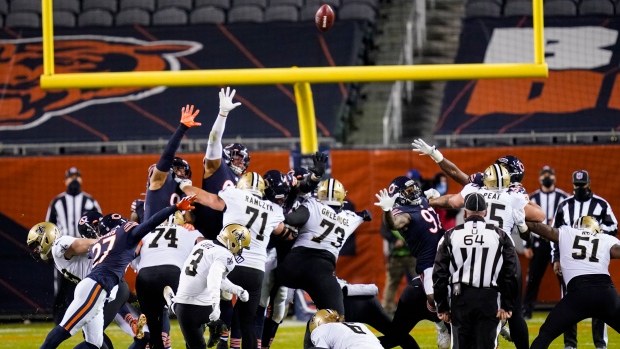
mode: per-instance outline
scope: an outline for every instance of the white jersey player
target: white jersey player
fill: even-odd
[[[171,288],[167,286],[164,290],[164,296],[171,309],[176,314],[188,348],[206,347],[203,336],[203,325],[219,319],[220,289],[237,295],[242,302],[248,302],[248,292],[227,279],[227,275],[234,269],[243,250],[249,248],[252,238],[247,228],[238,224],[230,224],[225,226],[215,240],[204,240],[197,244],[192,250],[184,264],[179,282],[178,290],[175,295]]]
[[[328,309],[321,309],[315,313],[309,322],[310,337],[314,348],[337,349],[378,349],[383,348],[375,335],[362,323],[350,322],[339,322],[343,320],[336,311]]]

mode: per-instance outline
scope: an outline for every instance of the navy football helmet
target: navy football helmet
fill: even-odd
[[[411,179],[405,176],[399,176],[394,179],[390,184],[388,188],[388,193],[391,197],[397,194],[397,193],[401,195],[396,199],[395,204],[400,206],[413,205],[419,205],[422,200],[422,192],[420,183],[416,179]]]
[[[80,219],[78,226],[78,231],[80,235],[84,238],[95,239],[99,238],[98,224],[103,220],[103,216],[100,212],[94,211],[89,211],[84,214]]]
[[[179,157],[175,157],[173,161],[171,169],[174,177],[177,177],[183,179],[191,179],[191,167],[187,161]],[[177,175],[177,171],[182,169],[183,171],[184,169],[184,174],[183,176]]]
[[[266,186],[265,191],[265,196],[268,200],[281,205],[285,202],[291,190],[291,187],[286,178],[282,173],[277,170],[271,170],[267,172],[263,177]]]
[[[112,213],[114,214],[109,214],[103,217],[103,218],[98,225],[98,229],[99,235],[104,235],[112,231],[119,226],[128,222],[128,220],[117,213]]]
[[[519,182],[518,183],[522,182],[525,173],[524,166],[520,159],[515,156],[509,155],[500,158],[496,160],[495,164],[505,164],[508,170],[511,175],[511,183]]]
[[[239,176],[245,173],[249,165],[250,161],[250,157],[248,149],[242,144],[238,143],[231,143],[224,147],[223,152],[223,159],[227,166],[229,166],[232,171]],[[240,157],[243,163],[243,167],[240,167],[234,164],[235,157]]]

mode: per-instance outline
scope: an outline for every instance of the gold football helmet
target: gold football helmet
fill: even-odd
[[[484,173],[483,180],[484,185],[486,189],[493,190],[502,190],[508,188],[510,185],[510,180],[511,176],[506,165],[502,164],[493,164],[486,169]]]
[[[239,224],[233,223],[224,227],[218,235],[217,240],[225,246],[232,254],[239,257],[244,249],[250,249],[251,234],[247,228]]]
[[[317,194],[318,200],[327,205],[334,206],[342,206],[344,200],[346,195],[345,189],[341,182],[337,180],[332,178],[332,179],[325,180],[320,183],[317,190]]]
[[[236,188],[249,191],[253,194],[264,198],[265,183],[261,175],[255,172],[247,172],[240,177],[236,185]]]
[[[327,323],[338,322],[342,322],[344,319],[344,317],[339,315],[337,311],[329,309],[321,309],[316,312],[312,317],[309,324],[309,329],[310,333],[319,326]]]
[[[161,224],[161,225],[166,226],[184,225],[185,223],[185,218],[183,212],[184,211],[176,210],[174,214],[170,215],[166,221]]]
[[[28,247],[33,251],[33,257],[35,257],[38,253],[41,259],[46,260],[49,253],[54,242],[62,235],[55,224],[48,222],[41,222],[32,227],[28,233],[27,240]]]
[[[597,220],[591,216],[581,216],[574,222],[573,227],[577,229],[584,229],[590,231],[591,235],[595,235],[601,232],[601,229],[599,224]]]

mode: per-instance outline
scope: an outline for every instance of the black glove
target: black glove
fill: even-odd
[[[308,168],[309,171],[313,173],[313,174],[316,178],[321,179],[325,172],[326,166],[328,160],[328,156],[325,154],[318,152],[316,152],[316,153],[312,155],[313,165],[313,167]]]
[[[363,218],[364,219],[362,220],[367,222],[372,220],[372,216],[369,210],[364,210],[361,212],[356,212],[357,215]]]
[[[221,335],[227,331],[229,331],[225,323],[221,319],[217,319],[219,320],[212,321],[207,324],[207,326],[209,329],[210,335],[207,343],[207,347],[211,348],[218,344]]]

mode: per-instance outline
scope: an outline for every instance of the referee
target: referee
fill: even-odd
[[[478,193],[473,193],[466,196],[464,201],[465,213],[465,222],[446,232],[439,244],[433,270],[434,293],[439,318],[452,325],[453,349],[474,348],[496,349],[501,325],[500,321],[511,317],[517,293],[517,255],[509,234],[491,224],[484,223],[487,207],[484,197]],[[449,301],[449,286],[453,295]]]
[[[617,235],[618,223],[608,202],[603,198],[594,194],[591,189],[591,179],[587,170],[578,170],[573,173],[572,178],[574,195],[567,198],[559,204],[555,217],[553,225],[556,228],[566,225],[572,227],[577,219],[582,216],[590,216],[597,220],[603,233],[614,236]],[[596,349],[607,348],[607,330],[605,324],[597,319],[592,319],[592,329],[593,339]],[[566,285],[562,277],[562,272],[560,262],[560,252],[552,243],[552,259],[554,272],[560,277],[563,296],[566,294]],[[564,341],[565,349],[572,349],[577,348],[576,327],[576,325],[564,333]]]
[[[523,316],[528,319],[532,317],[532,311],[537,298],[541,281],[551,260],[551,246],[549,241],[535,234],[531,234],[532,238],[524,241],[524,253],[527,258],[530,259],[528,268],[527,279],[527,283],[523,300]],[[568,194],[555,186],[556,178],[554,169],[549,166],[544,166],[539,173],[540,188],[530,195],[530,201],[539,205],[546,214],[547,220],[545,223],[552,224],[554,215],[559,204],[563,200],[568,197]]]
[[[82,178],[81,173],[76,167],[72,167],[65,172],[65,181],[66,191],[56,196],[50,203],[45,220],[56,225],[62,234],[69,236],[80,238],[77,226],[83,214],[89,211],[102,211],[97,201],[90,195],[81,191]],[[59,324],[63,317],[68,305],[72,302],[76,285],[72,282],[66,279],[58,270],[54,269],[54,300],[53,309],[54,323]]]

